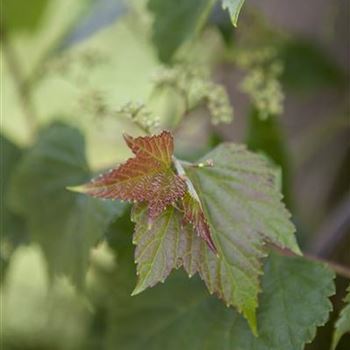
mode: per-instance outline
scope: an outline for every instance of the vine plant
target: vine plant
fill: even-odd
[[[91,262],[90,249],[109,230],[107,239],[111,245],[117,240],[117,269],[106,284],[117,290],[115,295],[106,297],[105,310],[112,310],[109,318],[114,325],[106,342],[112,349],[116,344],[123,349],[225,349],[300,350],[315,337],[316,328],[327,321],[332,307],[329,298],[334,292],[334,271],[350,278],[348,269],[302,254],[295,237],[296,229],[284,204],[279,170],[266,155],[250,151],[245,144],[222,142],[200,159],[191,162],[180,159],[174,152],[177,130],[191,115],[206,109],[214,125],[233,121],[233,111],[226,89],[212,80],[209,69],[183,60],[176,60],[158,72],[154,80],[156,91],[173,90],[181,100],[182,108],[179,116],[166,125],[154,117],[143,104],[129,103],[115,112],[99,100],[95,110],[106,116],[129,118],[141,131],[136,135],[124,134],[124,141],[134,155],[121,164],[97,176],[93,175],[84,156],[84,139],[76,129],[57,122],[41,130],[34,145],[24,154],[2,137],[2,145],[7,153],[15,156],[15,169],[7,195],[10,205],[7,230],[14,215],[20,215],[26,220],[32,239],[41,245],[47,260],[51,276],[66,274],[82,292],[86,286],[85,274]],[[253,64],[255,71],[245,79],[243,87],[266,120],[272,114],[281,112],[282,94],[278,79],[281,72],[280,65],[269,64],[275,59],[269,52],[249,65],[238,54],[240,65],[248,70]],[[198,27],[215,2],[210,0],[180,1],[176,17],[162,16],[175,6],[171,0],[149,0],[149,9],[155,14],[154,39],[161,61],[169,60],[187,39],[184,32],[175,33],[175,43],[159,46],[163,33],[159,28],[171,29],[172,20],[190,7],[197,20],[190,25]],[[111,222],[118,226],[130,207],[134,230],[132,239],[136,269],[137,281],[132,292],[128,281],[132,280],[130,248],[118,251],[118,247],[129,245],[111,229]],[[349,304],[343,310],[337,323],[332,346],[334,350],[342,335],[350,329]],[[244,1],[224,0],[223,7],[229,9],[234,26]],[[158,324],[148,332],[143,327],[152,327],[155,311],[164,312],[168,308],[171,321]],[[205,293],[195,274],[201,278],[210,294],[215,294],[229,308],[225,309]],[[191,280],[177,273],[165,283],[171,272],[183,268]],[[256,78],[260,60],[268,72]],[[137,295],[160,282],[166,284],[162,287]],[[194,327],[193,335],[183,336],[189,326]],[[50,241],[44,236],[50,231]],[[46,204],[51,197],[56,200]],[[189,33],[196,28],[190,26]],[[99,300],[94,307],[101,306]],[[129,319],[133,324],[125,325]],[[121,201],[117,205],[112,200]]]

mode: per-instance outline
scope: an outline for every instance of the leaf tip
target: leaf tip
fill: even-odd
[[[243,314],[247,321],[249,325],[251,331],[255,337],[257,337],[259,336],[257,327],[256,308],[251,308],[247,309],[247,308],[243,310]]]
[[[145,288],[141,285],[138,284],[133,291],[132,290],[131,296],[135,296],[139,294],[145,290]]]
[[[134,138],[125,132],[123,132],[123,137],[126,143],[129,144],[133,139]]]
[[[81,193],[86,193],[86,186],[84,185],[80,185],[76,186],[67,186],[66,189],[72,192]]]
[[[296,243],[297,244],[293,245],[292,249],[291,247],[292,252],[299,256],[303,256],[303,253],[300,248],[298,244]]]
[[[259,336],[257,326],[257,322],[255,314],[254,317],[253,317],[249,319],[248,320],[249,325],[252,332],[255,337],[258,337]]]

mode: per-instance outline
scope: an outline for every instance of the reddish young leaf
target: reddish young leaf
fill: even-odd
[[[132,151],[138,158],[153,162],[156,161],[159,168],[169,169],[171,165],[173,152],[174,151],[173,138],[170,132],[164,131],[159,135],[134,138],[130,136],[125,134],[124,138],[127,144]]]
[[[151,221],[155,218],[169,205],[182,197],[186,190],[186,183],[182,178],[174,173],[171,167],[173,150],[174,148],[172,134],[164,130],[160,135],[141,137],[134,138],[128,135],[124,135],[125,141],[135,155],[135,157],[129,159],[118,167],[103,174],[84,185],[73,188],[73,190],[91,195],[98,198],[117,199],[138,202],[146,202],[150,205],[148,214]]]
[[[207,222],[199,201],[192,196],[189,192],[186,192],[182,200],[182,202],[184,213],[184,221],[192,224],[198,236],[202,238],[207,244],[210,249],[216,254],[216,250],[215,245],[212,239],[209,226]]]

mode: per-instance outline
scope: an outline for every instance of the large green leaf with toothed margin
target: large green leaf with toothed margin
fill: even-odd
[[[232,299],[235,306],[247,318],[253,330],[256,326],[255,312],[258,305],[259,277],[262,272],[262,258],[267,255],[264,243],[269,242],[283,248],[288,248],[297,254],[301,254],[294,235],[295,229],[290,220],[290,215],[281,200],[277,176],[274,170],[263,156],[248,151],[245,146],[227,143],[219,146],[205,156],[204,160],[211,160],[214,166],[198,167],[189,166],[185,169],[202,203],[203,209],[210,228],[212,237],[219,255],[225,265],[230,267],[234,270],[230,275],[230,283],[232,287]]]
[[[302,350],[305,343],[310,342],[315,335],[316,327],[322,325],[327,321],[331,307],[328,297],[334,293],[333,273],[326,267],[318,263],[308,261],[300,257],[295,258],[283,257],[273,254],[266,263],[262,280],[262,292],[257,316],[259,328],[259,338],[253,335],[244,319],[234,310],[226,307],[206,292],[202,282],[196,277],[189,279],[180,271],[172,274],[164,285],[160,285],[137,296],[129,296],[135,282],[135,274],[130,241],[130,232],[123,230],[119,232],[111,231],[112,244],[117,252],[117,266],[115,272],[109,274],[104,278],[102,274],[96,287],[101,289],[105,297],[97,301],[106,311],[106,317],[108,321],[106,345],[106,349],[153,350],[165,349],[170,350],[215,350],[219,349],[242,350]]]

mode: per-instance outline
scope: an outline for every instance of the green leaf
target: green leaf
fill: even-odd
[[[132,213],[132,219],[136,225],[132,243],[136,244],[135,259],[137,266],[138,283],[132,295],[138,294],[147,288],[153,286],[159,282],[164,282],[173,268],[182,266],[182,260],[186,255],[190,258],[191,250],[191,240],[188,239],[188,235],[182,232],[180,216],[173,207],[169,208],[160,215],[153,224],[150,229],[147,218],[147,207],[143,205],[139,206],[135,206]]]
[[[245,0],[222,0],[222,5],[224,9],[228,9],[231,17],[232,22],[234,26],[237,26],[238,18],[239,15],[242,7]]]
[[[229,281],[233,303],[237,308],[247,319],[253,330],[255,326],[255,311],[258,305],[259,277],[262,273],[261,260],[267,253],[264,246],[265,242],[270,242],[282,248],[288,248],[297,254],[301,254],[294,236],[295,227],[290,221],[290,215],[281,201],[276,174],[264,157],[250,152],[243,146],[226,143],[219,146],[206,156],[204,161],[210,159],[213,163],[213,167],[187,167],[186,172],[192,182],[199,197],[216,247],[221,258],[226,277]]]
[[[214,4],[214,0],[179,0],[175,1],[171,0],[149,0],[148,5],[149,10],[154,14],[153,33],[153,41],[157,49],[160,60],[164,62],[169,62],[179,47],[186,41],[192,38],[196,33],[204,25],[205,21],[208,16],[210,11]]]
[[[337,321],[335,325],[335,330],[333,336],[332,346],[332,350],[334,350],[342,337],[345,333],[350,333],[350,284],[347,290],[347,294],[344,300],[346,304],[344,308],[343,308]]]
[[[243,306],[248,311],[245,315],[248,319],[254,333],[256,334],[256,324],[254,312],[249,314],[252,306],[256,301],[243,294],[237,293],[235,278],[242,277],[240,288],[246,290],[249,286],[245,285],[244,277],[239,269],[226,263],[223,259],[216,255],[199,235],[194,233],[191,224],[184,225],[184,219],[180,212],[170,207],[154,222],[151,228],[149,228],[147,218],[147,208],[143,206],[136,206],[133,211],[132,219],[136,224],[133,242],[136,246],[135,255],[138,279],[137,286],[131,295],[136,295],[159,282],[164,282],[172,270],[182,266],[191,278],[197,272],[204,281],[210,293],[214,293],[225,302],[226,306],[235,305]]]
[[[194,233],[190,225],[184,225],[186,216],[172,208],[168,208],[149,228],[145,207],[134,210],[133,219],[136,223],[134,242],[137,246],[135,256],[139,281],[132,295],[137,294],[161,281],[165,280],[173,268],[183,266],[190,276],[197,272],[205,282],[210,292],[215,293],[223,300],[227,306],[234,305],[247,319],[253,332],[256,333],[256,320],[255,313],[258,305],[259,277],[262,273],[261,258],[268,254],[263,245],[267,240],[283,248],[287,247],[296,253],[300,253],[294,235],[294,227],[289,220],[289,214],[282,203],[277,184],[276,175],[265,158],[247,151],[244,147],[231,144],[225,144],[218,147],[207,156],[213,163],[213,167],[188,167],[186,172],[193,184],[201,202],[215,246],[219,249],[217,257]]]
[[[37,28],[49,2],[48,0],[33,0],[29,1],[15,0],[3,0],[2,3],[2,9],[1,24],[6,30],[11,31],[33,31]]]
[[[200,280],[196,278],[188,279],[181,272],[173,273],[166,283],[134,297],[129,296],[135,279],[131,255],[132,251],[125,243],[128,239],[129,232],[119,232],[119,238],[115,243],[117,250],[117,267],[113,279],[107,278],[104,285],[99,284],[106,294],[105,305],[109,327],[107,333],[107,349],[119,349],[138,350],[143,349],[156,350],[160,349],[209,350],[225,349],[236,350],[301,350],[306,342],[310,342],[315,334],[316,327],[326,322],[331,306],[328,297],[334,293],[333,273],[321,264],[308,261],[302,258],[293,258],[274,255],[270,257],[266,265],[262,285],[261,305],[258,310],[259,338],[254,337],[243,318],[234,310],[225,308],[222,304],[206,293]]]
[[[41,132],[35,145],[25,155],[18,166],[12,182],[10,198],[13,208],[27,219],[29,228],[34,241],[40,244],[48,261],[51,274],[66,274],[71,277],[76,284],[83,286],[87,267],[90,249],[102,236],[110,221],[122,212],[124,206],[109,202],[104,202],[78,194],[74,194],[65,189],[70,185],[76,185],[87,180],[91,175],[84,155],[85,149],[84,139],[78,130],[62,124],[57,123],[48,127]]]

